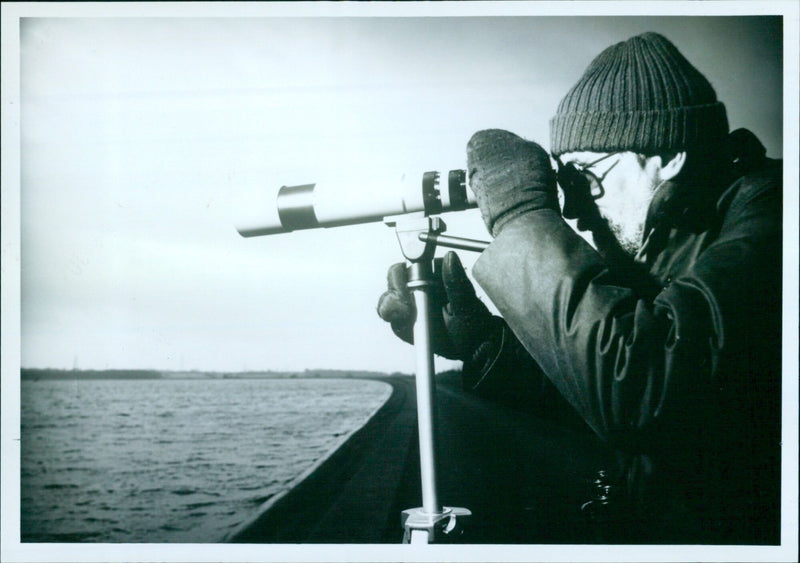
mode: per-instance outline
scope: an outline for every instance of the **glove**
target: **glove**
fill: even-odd
[[[434,275],[439,283],[432,285],[430,303],[432,344],[434,353],[449,359],[469,361],[481,345],[502,329],[500,319],[492,315],[478,297],[456,253],[451,251],[442,259],[436,259],[434,266]],[[416,315],[413,297],[407,287],[407,270],[405,264],[398,263],[391,266],[387,275],[387,291],[381,295],[377,306],[378,316],[390,323],[394,333],[405,342],[413,344],[413,327]]]
[[[467,147],[467,157],[470,187],[474,192],[485,224],[492,235],[497,236],[504,225],[510,220],[525,213],[545,208],[559,210],[556,186],[556,178],[547,153],[537,144],[504,130],[493,129],[476,132],[469,141]]]

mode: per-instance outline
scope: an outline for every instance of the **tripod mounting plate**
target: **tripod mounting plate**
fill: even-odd
[[[440,513],[429,513],[422,508],[406,509],[401,514],[401,522],[405,530],[403,539],[403,543],[417,543],[414,539],[421,537],[427,543],[434,543],[448,537],[454,537],[463,533],[463,519],[472,515],[471,511],[465,508],[457,507],[443,507]],[[419,534],[415,532],[427,532],[427,534]]]

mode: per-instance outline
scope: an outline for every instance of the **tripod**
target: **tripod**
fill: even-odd
[[[422,212],[384,218],[384,222],[395,229],[402,253],[410,263],[408,285],[413,294],[416,313],[413,335],[416,358],[416,387],[422,497],[422,507],[404,510],[400,519],[404,528],[403,543],[433,543],[445,536],[454,536],[464,530],[460,525],[463,519],[472,513],[466,508],[441,506],[437,496],[436,455],[434,420],[435,401],[434,364],[431,340],[431,329],[430,289],[433,282],[433,260],[437,245],[468,250],[481,251],[487,246],[485,242],[441,235],[447,227],[439,216],[426,216]]]

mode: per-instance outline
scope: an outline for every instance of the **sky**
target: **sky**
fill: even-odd
[[[707,76],[727,108],[731,128],[748,127],[760,137],[771,157],[783,157],[782,27],[779,17],[360,17],[285,17],[245,17],[147,16],[144,9],[133,16],[102,12],[103,18],[46,13],[19,21],[19,180],[20,362],[21,366],[84,369],[129,368],[206,371],[340,369],[414,372],[414,354],[375,313],[389,265],[403,259],[392,229],[380,223],[251,238],[240,238],[234,227],[243,193],[334,179],[377,191],[399,178],[421,178],[423,172],[465,167],[465,143],[476,130],[499,127],[549,146],[548,122],[561,98],[601,49],[644,31],[662,32]],[[448,234],[489,240],[477,210],[444,215]],[[468,270],[478,255],[459,252]],[[439,360],[439,370],[456,365]]]

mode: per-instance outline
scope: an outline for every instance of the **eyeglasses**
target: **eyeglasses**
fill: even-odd
[[[615,162],[599,177],[589,169],[614,155],[620,154],[620,152],[615,152],[606,155],[590,163],[583,165],[578,165],[571,162],[563,164],[557,156],[553,157],[558,166],[558,182],[564,191],[567,198],[584,195],[588,187],[588,195],[594,200],[602,198],[605,194],[605,190],[602,183],[608,174],[621,160]]]

